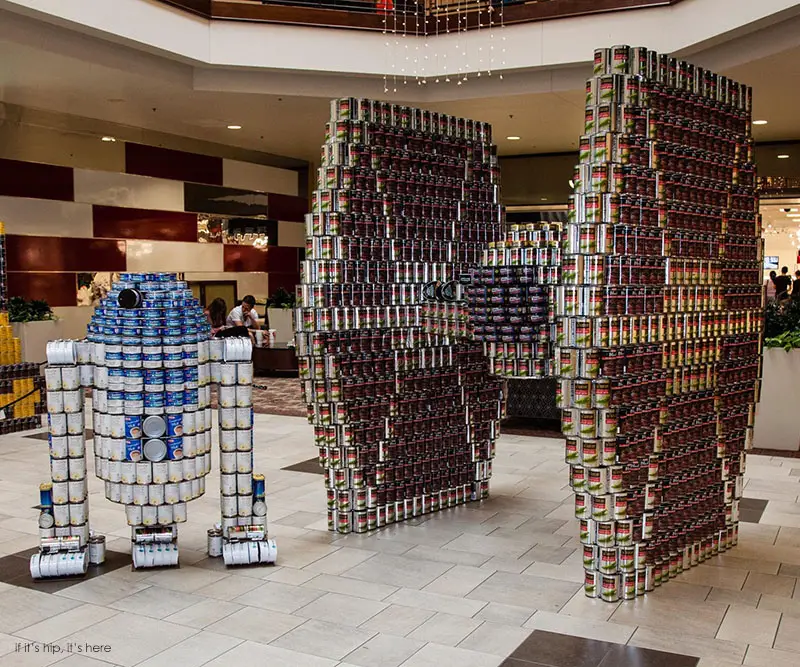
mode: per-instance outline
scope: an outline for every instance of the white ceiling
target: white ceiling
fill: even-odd
[[[59,112],[309,160],[317,160],[329,111],[329,97],[297,97],[269,94],[196,90],[197,71],[192,66],[83,35],[77,36],[63,28],[41,25],[30,19],[0,14],[0,100],[22,106]],[[429,108],[492,123],[500,155],[574,151],[582,129],[583,93],[578,83],[573,89],[555,92],[503,95],[438,103]],[[753,128],[756,141],[800,140],[800,45],[783,51],[722,72],[754,86],[756,116],[768,120],[770,124]],[[578,82],[589,73],[589,63],[572,67],[579,76],[565,77]],[[382,82],[375,82],[374,97],[383,97]],[[243,125],[240,131],[227,131],[227,124]],[[12,19],[17,27],[24,21],[25,31],[10,28]],[[509,92],[518,90],[510,74]],[[521,136],[521,141],[508,141],[505,136]]]

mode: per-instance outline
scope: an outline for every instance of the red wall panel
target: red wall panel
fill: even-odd
[[[278,248],[270,247],[268,251],[259,250],[251,246],[226,244],[223,247],[224,272],[264,272],[268,271],[268,254],[270,254]]]
[[[10,297],[19,296],[29,299],[45,299],[51,307],[64,306],[77,306],[77,274],[65,272],[39,273],[31,272],[22,273],[8,272],[8,293]]]
[[[126,173],[176,180],[216,185],[223,185],[223,158],[196,154],[170,149],[149,146],[133,143],[125,143]]]
[[[193,242],[197,242],[197,214],[94,205],[93,210],[93,235],[97,238],[115,238]]]
[[[308,201],[305,197],[301,197],[272,193],[268,193],[268,209],[270,218],[276,220],[302,222],[305,220],[305,215],[310,211]]]
[[[69,201],[74,201],[74,183],[73,172],[72,168],[0,158],[0,195]]]
[[[55,272],[62,271],[89,272],[100,271],[121,272],[126,270],[126,241],[78,238],[38,236],[7,235],[7,271]]]
[[[270,272],[268,285],[270,295],[274,294],[275,291],[282,287],[291,294],[294,294],[296,286],[300,284],[300,273],[282,273]]]
[[[268,254],[268,269],[271,272],[284,273],[298,273],[300,268],[298,249],[293,247],[279,247],[270,247]]]

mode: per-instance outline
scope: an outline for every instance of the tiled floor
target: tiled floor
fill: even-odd
[[[800,665],[800,592],[795,583],[800,574],[800,475],[793,459],[750,456],[745,490],[747,515],[738,548],[686,573],[642,599],[610,605],[585,598],[581,590],[582,568],[560,439],[508,435],[499,439],[491,499],[389,527],[371,536],[328,534],[324,491],[320,474],[288,469],[315,457],[311,428],[300,418],[257,414],[256,467],[267,476],[271,533],[278,542],[279,566],[230,570],[204,554],[206,531],[218,518],[216,483],[212,474],[207,495],[189,507],[189,523],[180,528],[181,569],[133,572],[127,565],[65,587],[16,582],[12,573],[23,574],[21,552],[36,546],[38,483],[47,476],[47,443],[15,434],[0,437],[0,560],[0,578],[12,583],[0,583],[0,667],[59,665],[65,667],[141,666],[224,667],[246,664],[402,666],[625,667],[690,667],[731,667],[735,665],[783,667]],[[122,509],[105,500],[98,480],[90,478],[92,528],[107,535],[110,551],[129,552],[129,533]],[[89,643],[96,651],[75,654]]]

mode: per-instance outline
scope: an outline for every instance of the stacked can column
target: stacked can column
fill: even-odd
[[[511,224],[505,240],[492,244],[483,253],[481,267],[473,271],[471,284],[467,291],[470,308],[470,316],[475,338],[484,342],[484,352],[489,359],[491,373],[496,376],[520,379],[541,379],[552,375],[552,353],[551,322],[553,318],[551,294],[560,277],[560,249],[561,227],[558,223]]]
[[[488,124],[378,101],[351,98],[333,101],[312,212],[307,218],[307,248],[296,316],[297,344],[303,390],[326,478],[330,530],[361,532],[488,494],[491,455],[501,409],[500,385],[489,376],[478,345],[471,342],[464,305],[425,297],[425,285],[441,290],[479,262],[484,245],[499,238],[502,212],[499,203],[499,170]]]
[[[47,344],[48,366],[45,371],[47,391],[48,432],[51,480],[40,485],[40,514],[39,518],[40,552],[31,557],[30,570],[33,578],[65,576],[85,573],[88,565],[86,548],[89,538],[89,520],[85,434],[84,399],[75,341],[55,341]]]
[[[97,476],[104,480],[107,499],[124,505],[132,533],[134,566],[143,567],[177,564],[177,524],[186,521],[186,503],[205,492],[205,477],[211,469],[211,417],[208,363],[208,326],[201,308],[184,281],[178,280],[175,274],[160,273],[152,274],[122,274],[93,315],[87,337],[94,377],[93,400],[95,466]]]
[[[212,340],[210,346],[210,369],[212,381],[218,384],[218,415],[220,454],[220,496],[221,522],[219,528],[212,529],[209,534],[209,555],[216,557],[223,556],[226,564],[275,563],[277,556],[276,543],[268,538],[265,479],[263,475],[253,473],[254,424],[253,419],[252,386],[253,381],[252,346],[249,338],[229,338],[220,340]]]
[[[574,179],[575,191],[563,237],[562,286],[556,291],[556,337],[564,431],[586,568],[586,594],[610,601],[638,596],[736,542],[737,501],[744,464],[742,456],[757,401],[762,310],[760,279],[761,244],[750,133],[751,91],[747,87],[692,65],[645,49],[622,46],[595,52],[595,75],[587,83],[586,126]]]

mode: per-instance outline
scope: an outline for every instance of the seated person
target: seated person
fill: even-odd
[[[206,312],[211,329],[212,338],[220,331],[226,327],[226,321],[227,307],[224,299],[217,297],[207,307]]]
[[[261,328],[258,315],[255,309],[255,298],[251,295],[246,295],[242,300],[239,306],[234,307],[227,315],[226,325],[230,327],[245,327],[252,330]]]

